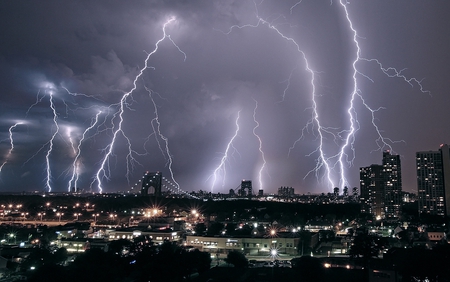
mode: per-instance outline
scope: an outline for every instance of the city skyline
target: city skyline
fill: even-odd
[[[333,187],[359,187],[359,168],[378,162],[384,150],[390,150],[402,158],[403,191],[417,192],[415,152],[432,150],[449,139],[446,86],[445,74],[450,72],[448,52],[450,41],[446,35],[448,3],[370,2],[349,3],[343,1],[266,1],[259,3],[251,1],[193,1],[113,3],[106,2],[48,1],[41,3],[9,2],[0,13],[5,23],[1,26],[0,79],[3,91],[0,97],[0,192],[33,190],[63,192],[74,186],[94,192],[124,191],[133,186],[146,171],[159,171],[184,191],[226,192],[237,187],[243,179],[252,180],[254,191],[276,192],[282,186],[294,187],[296,193],[332,192]]]

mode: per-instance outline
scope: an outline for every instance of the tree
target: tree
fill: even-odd
[[[353,258],[357,258],[361,257],[368,261],[369,260],[374,257],[377,257],[380,251],[380,246],[377,241],[375,237],[365,234],[360,234],[355,237],[353,244],[350,249],[349,251],[349,255]]]
[[[219,222],[213,222],[210,226],[207,231],[207,235],[212,236],[216,235],[220,235],[221,230],[224,228],[224,224],[223,224]]]
[[[242,252],[236,251],[230,251],[228,254],[226,259],[225,260],[226,263],[232,264],[237,268],[244,268],[248,267],[248,261],[244,254]]]
[[[202,235],[206,230],[206,225],[203,223],[199,223],[195,225],[194,230],[195,234]]]
[[[131,243],[129,240],[125,239],[120,239],[112,241],[111,241],[108,247],[108,251],[111,253],[120,255],[121,257],[123,253],[123,250],[130,247]]]
[[[237,226],[235,223],[230,222],[228,223],[227,224],[225,228],[226,228],[226,234],[229,235],[235,234],[234,233]]]
[[[297,250],[300,255],[308,254],[312,251],[311,244],[311,239],[312,237],[311,232],[307,231],[301,231],[299,234],[300,239],[298,243]]]
[[[27,281],[34,282],[46,281],[47,282],[57,282],[61,281],[63,277],[67,277],[67,271],[64,266],[50,264],[49,265],[45,265],[42,267],[36,270]],[[65,279],[66,282],[69,279]]]
[[[59,248],[53,255],[53,260],[56,264],[60,264],[65,262],[67,260],[68,256],[68,252],[66,248],[62,247],[63,248]]]

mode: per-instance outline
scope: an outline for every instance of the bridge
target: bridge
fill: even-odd
[[[172,194],[189,197],[187,198],[199,199],[198,197],[194,196],[187,192],[181,189],[178,184],[163,176],[161,172],[151,172],[147,171],[137,183],[131,188],[129,192],[133,194],[140,194],[143,196],[153,195],[157,197],[161,197],[163,192],[168,192]]]

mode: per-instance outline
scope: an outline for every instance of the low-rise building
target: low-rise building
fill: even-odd
[[[279,234],[273,237],[264,237],[260,236],[256,237],[241,237],[219,236],[202,236],[188,235],[186,238],[185,245],[195,247],[201,251],[205,251],[213,253],[227,253],[231,251],[241,251],[249,255],[265,255],[269,254],[271,250],[277,250],[277,253],[292,255],[297,255],[300,238],[292,236],[291,232],[286,234]]]
[[[113,230],[108,233],[108,237],[109,241],[121,239],[126,239],[131,240],[142,235],[148,236],[156,244],[161,244],[165,241],[169,241],[174,242],[181,244],[182,242],[182,231],[175,231],[169,228],[160,230],[148,229],[141,228],[135,227],[131,227],[133,228],[129,228],[119,229]]]

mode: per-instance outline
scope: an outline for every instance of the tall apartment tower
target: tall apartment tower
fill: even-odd
[[[384,189],[383,166],[381,165],[374,164],[368,167],[364,167],[360,168],[360,191],[361,213],[369,213],[373,215],[377,218],[385,218],[384,205]]]
[[[360,168],[360,194],[361,212],[373,214],[376,218],[385,219],[392,219],[400,217],[402,196],[401,195],[402,191],[401,170],[400,156],[391,154],[390,151],[384,151],[383,154],[382,165],[374,164],[368,167],[364,167]]]
[[[400,156],[391,154],[390,151],[384,151],[382,160],[384,183],[384,200],[385,214],[386,218],[398,218],[401,212],[402,194],[402,188],[401,165]]]
[[[419,213],[423,213],[443,216],[450,215],[450,153],[448,144],[440,145],[439,151],[425,151],[416,153],[417,180],[418,194]]]

